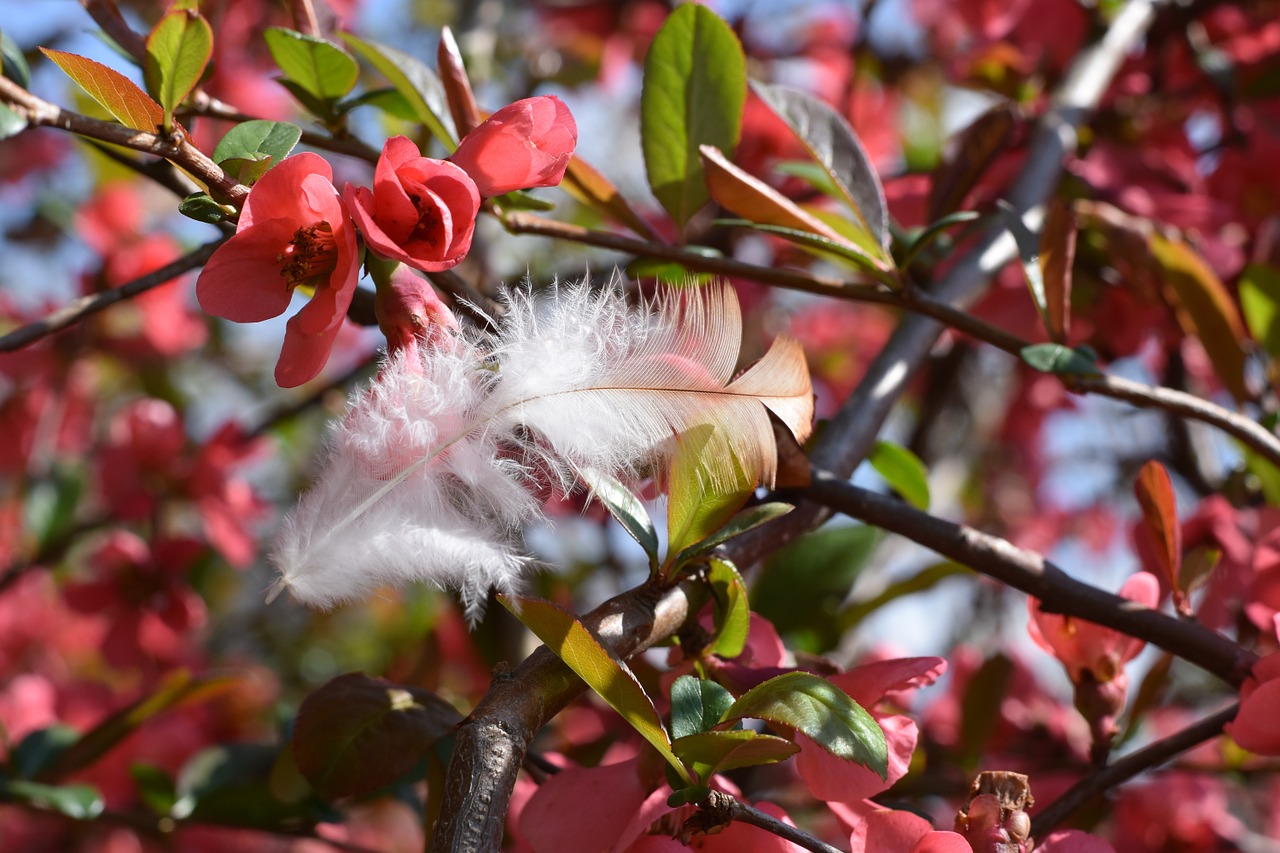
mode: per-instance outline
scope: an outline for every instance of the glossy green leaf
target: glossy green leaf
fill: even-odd
[[[53,786],[22,780],[0,780],[0,801],[10,800],[27,803],[40,809],[50,810],[76,820],[91,820],[99,816],[104,810],[104,801],[97,788],[90,785],[78,784],[63,786]]]
[[[827,651],[837,643],[842,633],[838,623],[841,608],[856,578],[881,540],[880,530],[863,524],[826,528],[806,535],[771,556],[750,589],[753,609],[773,624],[794,645],[815,653]]]
[[[542,198],[527,190],[516,190],[493,198],[493,203],[504,212],[517,211],[536,211],[543,212],[553,210],[556,206],[554,202]]]
[[[770,679],[744,693],[725,714],[721,722],[745,718],[761,719],[792,728],[806,735],[834,756],[863,765],[885,779],[887,775],[887,744],[883,730],[869,713],[837,686],[818,676],[804,672],[790,672]]]
[[[716,635],[711,646],[712,652],[725,658],[733,658],[742,653],[748,637],[750,622],[750,607],[744,580],[733,564],[725,560],[713,559],[709,562],[707,578],[715,600],[715,615]]]
[[[1024,347],[1020,352],[1020,356],[1024,362],[1036,370],[1043,372],[1067,375],[1094,376],[1099,375],[1100,371],[1093,356],[1082,348],[1073,349],[1057,343],[1043,343]]]
[[[365,92],[341,102],[337,107],[338,112],[345,113],[361,106],[372,106],[390,116],[403,121],[412,122],[417,120],[417,114],[414,108],[402,94],[393,87],[384,87]]]
[[[449,114],[446,95],[438,77],[426,64],[410,55],[391,47],[343,32],[342,37],[349,47],[376,68],[404,98],[412,108],[416,119],[451,152],[457,147],[456,132]]]
[[[870,234],[886,256],[890,238],[888,213],[882,185],[868,156],[847,120],[831,107],[809,94],[783,86],[762,84],[752,81],[752,89],[796,134],[814,159],[829,175],[841,198]]]
[[[732,158],[738,139],[746,93],[745,60],[741,45],[729,25],[705,6],[689,2],[674,9],[652,41],[645,63],[641,108],[641,140],[648,180],[655,196],[681,228],[709,198],[699,154],[699,145],[712,145]]]
[[[328,41],[281,27],[270,27],[264,33],[264,38],[274,61],[288,80],[322,104],[331,103],[344,96],[354,88],[359,76],[359,66],[350,54]]]
[[[714,430],[712,426],[698,426],[676,437],[677,448],[669,476],[668,522],[669,535],[667,565],[677,567],[676,558],[692,546],[703,541],[721,529],[754,492],[755,483],[734,459],[733,478],[726,480],[711,476],[705,454]]]
[[[301,137],[301,128],[291,123],[262,120],[251,120],[234,125],[216,145],[213,154],[214,161],[220,164],[229,160],[259,161],[269,156],[273,163],[277,163],[289,155]]]
[[[680,758],[694,768],[700,779],[708,779],[712,774],[740,768],[774,763],[788,759],[799,752],[799,747],[790,740],[745,729],[726,731],[709,731],[687,735],[673,741],[673,749]]]
[[[689,549],[687,553],[681,556],[681,560],[700,554],[705,553],[734,538],[791,512],[795,508],[790,504],[779,502],[768,502],[745,508],[736,514],[716,532]]]
[[[85,57],[43,47],[39,49],[97,102],[126,127],[155,134],[165,123],[164,109],[128,78],[113,69]]]
[[[923,462],[910,450],[900,445],[887,441],[877,440],[867,460],[893,490],[914,507],[927,512],[930,502],[930,495],[927,470]]]
[[[1254,340],[1273,358],[1280,359],[1280,268],[1269,264],[1256,263],[1247,265],[1241,274],[1239,282],[1239,293],[1244,319]]]
[[[733,696],[724,687],[713,681],[699,679],[689,675],[685,675],[676,679],[671,688],[671,736],[676,740],[686,736],[707,731],[717,724],[734,701]]]
[[[671,741],[652,701],[636,677],[625,663],[610,653],[590,631],[571,613],[548,601],[538,599],[501,595],[498,599],[575,673],[616,711],[663,756],[684,781],[690,781],[686,770],[671,750]]]
[[[3,29],[0,29],[0,74],[26,88],[30,88],[30,73],[28,64],[22,50]]]
[[[463,716],[450,704],[426,689],[398,685],[358,673],[350,673],[337,677],[311,693],[300,706],[292,739],[292,750],[299,770],[320,796],[330,799],[371,794],[413,769],[433,742],[452,733]]]
[[[194,9],[176,9],[164,15],[149,34],[146,43],[145,81],[164,112],[166,127],[171,121],[173,111],[199,82],[212,55],[213,33],[209,23]]]
[[[607,472],[586,470],[579,472],[591,493],[622,526],[627,533],[643,548],[650,559],[651,567],[656,568],[659,548],[658,536],[653,523],[639,498],[621,482]]]
[[[230,212],[206,192],[202,191],[190,194],[179,203],[178,210],[181,214],[194,220],[210,224],[216,224],[228,219]]]

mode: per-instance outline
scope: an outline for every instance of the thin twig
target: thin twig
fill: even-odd
[[[812,483],[801,494],[839,512],[900,535],[1040,600],[1045,612],[1062,613],[1108,627],[1156,645],[1212,673],[1235,687],[1242,684],[1257,656],[1226,637],[1197,623],[1180,620],[1077,580],[1039,554],[1021,548],[1001,538],[922,512],[899,500],[857,486],[824,470],[814,470]]]
[[[143,37],[131,29],[121,14],[114,0],[82,0],[82,4],[90,16],[104,32],[135,60],[139,66],[144,66],[146,61],[146,43]]]
[[[1164,763],[1204,742],[1221,734],[1226,724],[1235,718],[1239,710],[1239,703],[1234,704],[1188,727],[1114,761],[1103,769],[1088,775],[1032,818],[1032,835],[1039,837],[1050,832],[1086,803],[1139,774]]]
[[[225,240],[208,243],[153,272],[130,281],[116,288],[82,297],[38,320],[0,336],[0,352],[8,352],[24,348],[49,335],[67,328],[124,300],[129,299],[165,283],[180,275],[206,263],[213,253]]]
[[[201,181],[212,190],[238,206],[248,196],[249,188],[230,177],[215,163],[181,135],[168,137],[93,118],[64,109],[37,97],[7,78],[0,77],[0,101],[7,104],[33,127],[51,127],[159,156],[172,161]]]
[[[322,403],[335,391],[345,391],[352,385],[367,375],[372,367],[377,364],[381,357],[380,352],[362,360],[350,370],[330,381],[300,400],[277,410],[268,415],[246,431],[245,438],[250,439],[258,437],[307,410]]]
[[[337,137],[327,134],[320,134],[303,128],[300,139],[302,143],[311,147],[356,158],[371,163],[377,162],[381,153],[354,136]],[[189,114],[239,123],[259,119],[257,117],[246,113],[201,91],[197,91],[191,96]]]
[[[708,795],[698,806],[700,810],[694,821],[699,825],[706,825],[710,828],[736,821],[757,827],[814,853],[840,853],[839,849],[827,844],[803,831],[724,792],[710,791]]]

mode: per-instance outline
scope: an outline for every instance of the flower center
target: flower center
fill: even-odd
[[[431,205],[423,207],[419,196],[411,194],[409,197],[418,211],[418,220],[411,232],[408,239],[414,241],[424,241],[433,248],[438,246],[439,238],[440,219],[438,211]]]
[[[280,274],[290,289],[305,284],[319,284],[328,279],[337,266],[337,251],[336,242],[330,226],[327,222],[319,222],[310,226],[301,227],[296,230],[290,242],[276,258],[281,265]]]

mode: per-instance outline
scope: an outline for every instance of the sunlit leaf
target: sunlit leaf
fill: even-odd
[[[442,30],[437,50],[437,70],[439,74],[451,115],[460,135],[464,136],[472,129],[479,125],[481,116],[459,48],[451,29],[446,26]]]
[[[723,715],[733,703],[733,697],[725,688],[715,682],[685,675],[676,679],[671,688],[671,735],[675,739],[709,730],[718,723]]]
[[[834,756],[863,765],[882,777],[887,778],[888,749],[884,732],[869,713],[837,686],[818,676],[804,672],[790,672],[767,680],[742,695],[725,713],[722,722],[744,718],[757,718],[792,728],[806,735]]]
[[[570,160],[560,187],[582,203],[595,207],[644,238],[661,242],[659,237],[649,224],[633,209],[613,183],[595,168],[575,154]]]
[[[330,42],[281,27],[269,27],[264,33],[264,38],[274,61],[287,79],[322,105],[330,104],[353,90],[359,76],[359,65],[348,53]]]
[[[699,147],[708,188],[713,199],[724,208],[755,223],[775,225],[812,233],[838,243],[846,242],[841,236],[768,185],[730,163],[716,147],[704,145]]]
[[[708,200],[698,146],[711,145],[732,156],[738,140],[746,90],[745,60],[740,43],[728,24],[705,6],[689,2],[674,9],[652,41],[646,58],[641,103],[641,141],[649,184],[655,196],[680,227]]]
[[[66,817],[78,820],[91,820],[99,816],[104,810],[104,801],[97,788],[90,785],[78,784],[63,786],[54,786],[16,779],[12,780],[0,780],[0,801],[14,801],[28,804],[40,809],[53,811]]]
[[[181,214],[197,221],[214,224],[227,220],[230,214],[228,210],[215,200],[207,192],[201,191],[190,194],[179,203],[178,210]]]
[[[1045,320],[1050,338],[1059,343],[1066,343],[1069,335],[1071,285],[1076,243],[1077,228],[1071,208],[1060,200],[1055,200],[1049,206],[1040,234],[1038,263],[1040,267],[1046,302]]]
[[[570,613],[546,600],[501,595],[498,599],[575,673],[616,711],[647,741],[663,756],[684,781],[690,781],[682,764],[672,751],[670,738],[649,696],[626,664],[610,653],[590,631]]]
[[[910,504],[920,510],[927,510],[930,502],[930,494],[926,468],[921,460],[906,447],[879,439],[875,444],[867,460],[883,479]]]
[[[1255,263],[1247,266],[1241,274],[1239,282],[1239,293],[1243,315],[1252,336],[1272,358],[1280,359],[1280,268],[1267,264]]]
[[[645,550],[653,567],[657,565],[659,546],[658,536],[651,518],[638,497],[616,478],[606,472],[591,470],[582,470],[580,475],[591,491],[591,495],[603,505],[613,518],[619,522],[627,533]]]
[[[760,98],[791,127],[814,158],[828,174],[845,202],[862,223],[886,256],[889,243],[888,213],[882,186],[869,158],[848,121],[831,107],[807,93],[781,86],[752,82],[752,88]]]
[[[353,50],[377,69],[404,98],[413,110],[417,120],[451,152],[457,147],[457,137],[452,120],[448,113],[447,99],[442,84],[434,72],[424,63],[410,55],[391,47],[343,33],[342,38]]]
[[[149,34],[146,43],[145,79],[163,110],[166,123],[170,122],[173,111],[199,82],[212,55],[213,45],[213,32],[208,22],[194,9],[174,9],[163,16]]]
[[[1100,371],[1093,356],[1082,348],[1073,349],[1057,343],[1046,343],[1027,346],[1020,351],[1020,356],[1025,363],[1040,372],[1068,375],[1093,376],[1099,375]]]
[[[164,109],[134,83],[122,74],[100,63],[82,56],[41,47],[41,51],[56,64],[90,96],[126,127],[151,133],[155,133],[165,125]]]
[[[785,760],[799,752],[799,747],[790,740],[744,729],[727,731],[718,730],[691,734],[676,739],[673,743],[673,749],[678,756],[693,768],[700,778],[706,779],[715,773],[724,772],[744,767],[770,764]]]
[[[710,460],[706,459],[705,450],[714,427],[700,426],[682,433],[676,440],[677,448],[670,472],[668,507],[668,565],[674,565],[674,559],[687,549],[716,533],[743,505],[753,492],[756,485],[735,458],[733,467],[734,477],[724,481],[711,475]]]
[[[28,64],[22,50],[3,29],[0,29],[0,74],[26,88],[30,88],[30,73]]]
[[[412,769],[433,742],[451,733],[463,716],[447,702],[426,689],[398,685],[356,673],[341,675],[311,693],[300,706],[291,742],[298,769],[318,793],[327,799],[368,794],[389,784]]]
[[[750,608],[745,583],[734,565],[728,561],[712,559],[708,568],[707,579],[715,599],[715,611],[717,632],[711,647],[713,653],[726,658],[733,658],[742,653],[748,637],[750,622]]]
[[[1185,591],[1180,584],[1181,563],[1182,557],[1181,526],[1177,513],[1176,498],[1168,471],[1159,462],[1152,460],[1145,463],[1139,472],[1134,485],[1135,494],[1142,511],[1144,527],[1162,575],[1174,594],[1175,605],[1180,612],[1190,613]]]

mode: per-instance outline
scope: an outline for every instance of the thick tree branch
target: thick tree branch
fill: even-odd
[[[0,77],[0,99],[33,127],[50,127],[162,157],[173,162],[201,181],[211,190],[237,205],[242,204],[250,189],[230,177],[215,163],[182,136],[166,137],[78,114],[42,100],[7,78]]]
[[[1040,600],[1046,612],[1062,613],[1099,624],[1151,643],[1207,670],[1235,687],[1242,684],[1257,656],[1225,637],[1197,623],[1183,621],[1076,580],[1046,558],[992,535],[921,512],[897,499],[864,489],[828,472],[815,469],[812,484],[802,491],[807,497],[841,513],[898,534]]]
[[[39,320],[16,329],[0,337],[0,352],[14,351],[26,347],[47,336],[67,328],[120,302],[162,285],[180,275],[205,264],[225,239],[208,243],[153,272],[130,281],[116,288],[82,297]]]
[[[528,745],[538,730],[585,689],[582,681],[552,652],[543,645],[509,674],[496,674],[490,689],[457,732],[440,818],[429,849],[435,853],[482,853],[500,849],[509,798]],[[610,650],[624,659],[674,634],[687,618],[689,602],[683,587],[662,588],[646,585],[616,596],[580,619]]]
[[[1102,770],[1088,775],[1044,809],[1039,811],[1032,819],[1032,835],[1038,837],[1045,836],[1082,806],[1114,787],[1147,770],[1163,764],[1190,749],[1221,734],[1226,724],[1235,718],[1239,710],[1239,703],[1234,703],[1228,707],[1184,729],[1114,761]]]

